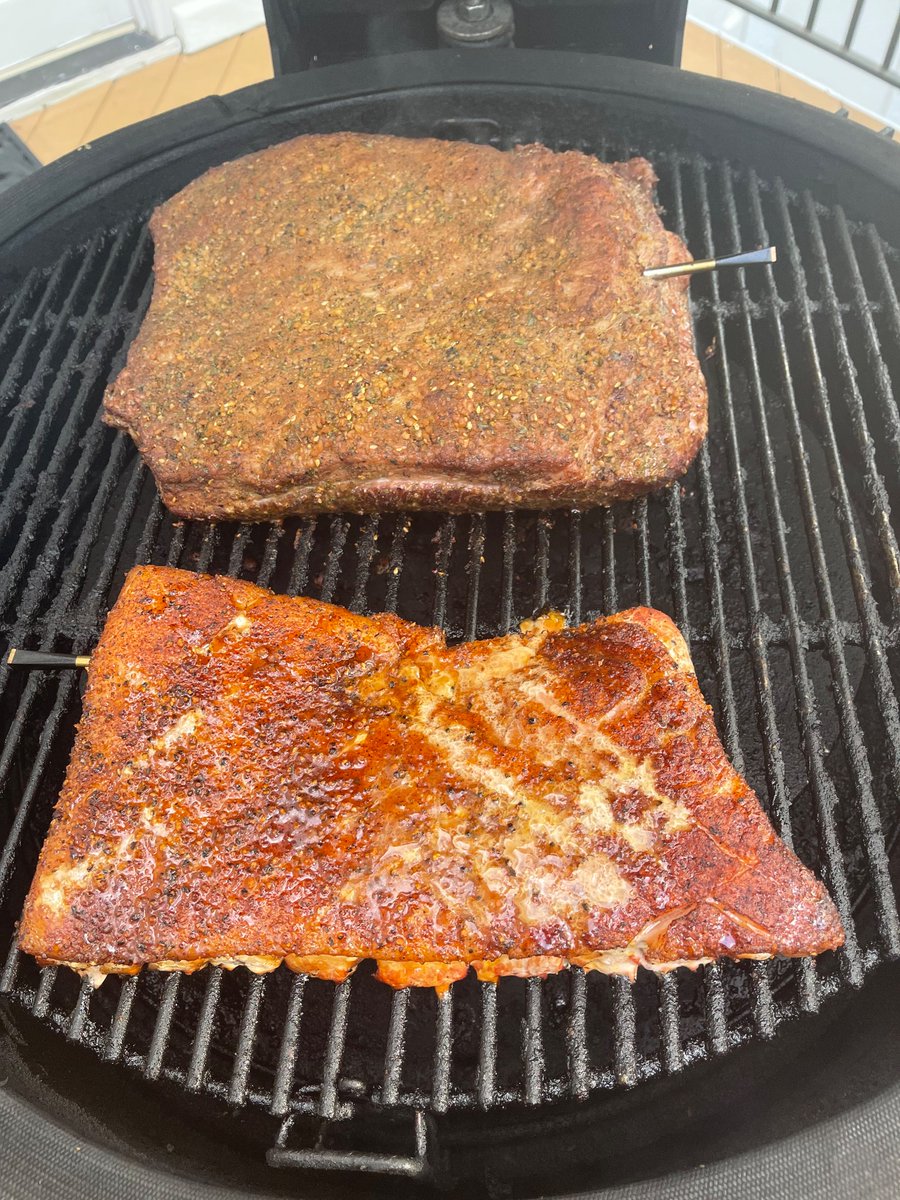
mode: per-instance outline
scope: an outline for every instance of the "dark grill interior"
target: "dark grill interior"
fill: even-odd
[[[457,639],[496,635],[547,606],[562,608],[573,622],[638,603],[669,611],[684,632],[729,754],[758,791],[781,835],[826,882],[846,923],[846,947],[817,961],[723,964],[628,982],[573,970],[545,981],[505,979],[497,987],[466,979],[440,999],[428,989],[392,993],[364,968],[339,987],[279,970],[266,978],[221,970],[109,980],[96,992],[65,970],[43,969],[16,953],[14,929],[71,748],[80,700],[76,674],[0,670],[3,721],[0,991],[104,1058],[236,1105],[252,1104],[284,1120],[280,1141],[286,1144],[291,1114],[348,1117],[372,1105],[434,1111],[585,1097],[677,1071],[747,1040],[773,1038],[782,1022],[810,1011],[900,949],[896,897],[900,730],[897,694],[900,564],[888,499],[900,481],[900,418],[892,389],[900,377],[899,258],[871,226],[856,226],[840,210],[724,163],[649,146],[578,145],[612,159],[637,150],[653,158],[668,220],[701,258],[771,241],[780,248],[777,268],[700,277],[692,284],[696,329],[712,397],[709,441],[682,482],[645,500],[581,513],[327,517],[266,525],[206,525],[172,520],[128,438],[99,422],[99,399],[150,299],[152,249],[143,218],[108,230],[27,279],[0,315],[2,429],[0,527],[6,551],[0,576],[1,633],[10,644],[59,651],[88,651],[130,565],[149,561],[242,576],[282,592],[311,594],[361,610],[395,609],[408,619],[441,624]],[[418,1155],[392,1167],[414,1173],[425,1151],[419,1124]],[[491,139],[502,145],[531,138],[506,128]]]

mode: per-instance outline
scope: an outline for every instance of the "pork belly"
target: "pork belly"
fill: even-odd
[[[668,616],[641,607],[570,629],[553,613],[508,636],[448,647],[440,631],[416,626],[391,615],[363,616],[310,599],[277,596],[248,583],[148,565],[131,571],[91,659],[83,716],[63,789],[28,898],[20,931],[21,948],[45,963],[64,963],[94,976],[151,967],[190,971],[210,962],[264,972],[278,966],[341,980],[364,958],[377,959],[380,977],[390,984],[444,987],[473,967],[480,978],[553,973],[570,964],[633,977],[639,965],[661,971],[727,957],[815,954],[842,943],[842,923],[824,888],[776,836],[752,790],[728,762],[697,681],[685,643]]]

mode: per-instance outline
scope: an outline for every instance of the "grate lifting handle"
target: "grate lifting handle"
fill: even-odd
[[[431,1174],[431,1165],[428,1155],[427,1127],[424,1113],[417,1110],[414,1115],[415,1154],[407,1155],[324,1148],[325,1147],[290,1149],[284,1145],[291,1125],[291,1118],[284,1122],[276,1145],[267,1151],[266,1160],[271,1167],[316,1170],[361,1172],[426,1180]]]

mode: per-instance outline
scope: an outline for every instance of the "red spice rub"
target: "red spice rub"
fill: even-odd
[[[685,279],[646,280],[643,267],[691,259],[681,240],[663,227],[651,197],[655,176],[645,159],[608,165],[580,152],[555,153],[537,144],[502,152],[489,146],[342,133],[304,136],[213,169],[157,209],[150,222],[155,244],[155,286],[151,306],[122,371],[105,396],[106,419],[130,432],[153,471],[166,504],[181,516],[253,519],[334,509],[538,507],[602,503],[638,495],[677,478],[692,461],[706,432],[706,390],[694,347]]]
[[[447,649],[441,633],[388,616],[366,617],[311,600],[279,597],[244,582],[144,566],[131,572],[92,658],[84,714],[63,790],[28,899],[20,932],[21,947],[44,962],[65,963],[92,974],[136,971],[142,965],[191,971],[210,961],[266,972],[284,959],[291,968],[339,980],[363,957],[375,958],[387,983],[444,986],[473,966],[482,979],[555,972],[570,964],[633,976],[639,964],[658,970],[717,958],[813,954],[842,944],[841,921],[825,890],[775,835],[752,791],[727,761],[679,631],[665,615],[644,607],[568,630],[558,615],[525,624],[522,633]]]

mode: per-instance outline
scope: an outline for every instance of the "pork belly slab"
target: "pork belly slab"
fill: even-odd
[[[694,345],[686,281],[643,278],[642,268],[691,259],[681,239],[665,229],[653,202],[654,171],[643,158],[609,165],[578,151],[558,153],[536,144],[507,151],[459,142],[338,132],[300,137],[212,169],[158,208],[150,222],[155,247],[153,300],[124,368],[105,396],[106,420],[129,431],[154,473],[165,503],[180,516],[248,519],[327,510],[473,509],[602,503],[652,490],[681,475],[695,455],[707,429],[707,393]]]
[[[525,623],[517,634],[447,648],[442,633],[386,614],[368,618],[312,599],[279,597],[246,582],[150,566],[132,569],[92,657],[82,719],[61,797],[38,864],[20,928],[21,948],[44,963],[66,964],[93,977],[150,967],[192,971],[210,962],[265,972],[280,964],[337,981],[364,958],[374,958],[386,983],[444,987],[473,967],[481,979],[557,972],[570,964],[633,977],[639,964],[658,971],[728,957],[815,954],[842,944],[841,921],[824,888],[775,835],[752,790],[728,763],[680,633],[665,614],[641,607],[570,629],[558,614]]]

